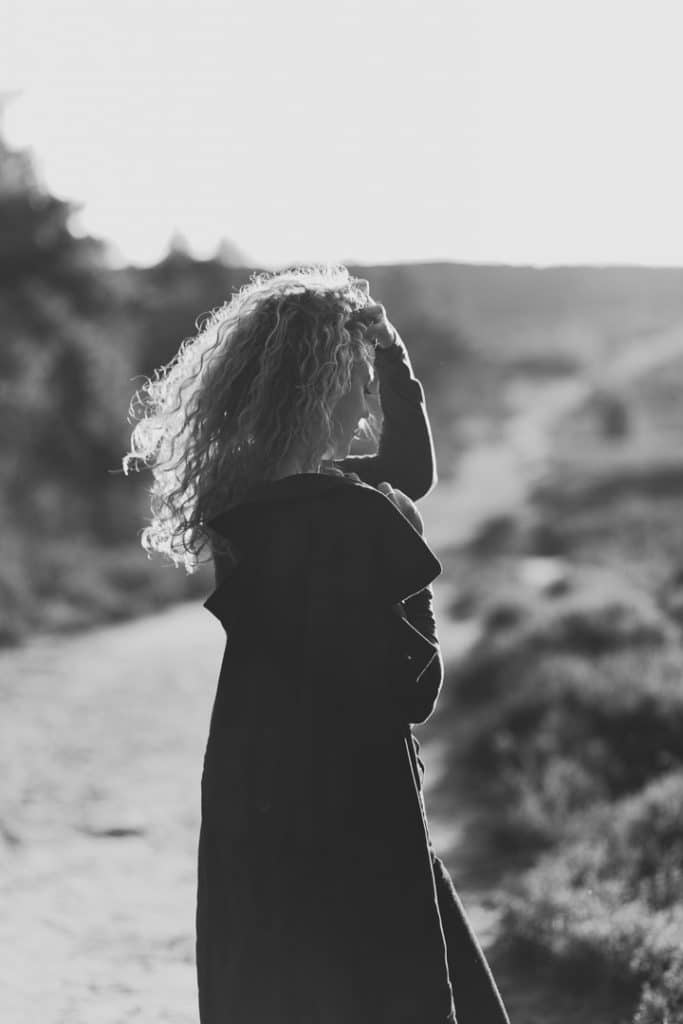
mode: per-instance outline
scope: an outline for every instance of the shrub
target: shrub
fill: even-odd
[[[33,598],[31,585],[25,570],[23,546],[18,535],[9,530],[6,535],[0,572],[0,646],[10,645],[18,643],[24,638],[38,618],[38,613]]]
[[[623,612],[593,618],[588,608],[562,601],[559,612],[543,611],[545,615],[486,635],[450,676],[452,697],[470,710],[469,726],[460,744],[462,756],[471,773],[487,780],[488,794],[498,805],[495,828],[517,845],[555,842],[571,824],[570,816],[598,802],[631,793],[654,777],[683,762],[683,655],[652,607],[623,604]]]
[[[621,979],[624,984],[636,983],[642,990],[634,1024],[661,1024],[665,1021],[679,1022],[683,1005],[683,895],[682,876],[683,830],[683,771],[677,770],[648,785],[642,792],[592,813],[584,821],[584,835],[578,840],[543,857],[522,879],[505,901],[504,925],[509,939],[548,952],[563,961]]]
[[[148,558],[137,543],[104,548],[85,536],[48,540],[38,544],[16,546],[14,559],[5,559],[0,577],[0,646],[18,643],[33,631],[67,632],[130,618],[156,610],[181,600],[204,597],[212,590],[213,574],[209,566],[191,576]]]
[[[638,579],[650,589],[664,583],[683,551],[683,498],[680,493],[655,493],[646,479],[640,489],[630,493],[621,493],[592,502],[572,503],[558,496],[549,501],[539,497],[535,502],[529,541],[533,550],[540,554],[562,554],[584,563],[613,568],[624,578]]]

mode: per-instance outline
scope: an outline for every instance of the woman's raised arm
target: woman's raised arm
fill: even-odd
[[[380,481],[386,480],[415,500],[425,496],[437,484],[437,475],[435,451],[422,385],[415,376],[405,344],[394,327],[395,342],[387,347],[376,346],[375,365],[383,414],[383,423],[378,453],[372,456],[350,456],[335,462],[334,466],[345,472],[354,472],[366,483],[376,486]]]

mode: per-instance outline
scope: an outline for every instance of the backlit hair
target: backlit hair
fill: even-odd
[[[200,563],[198,556],[209,541],[215,550],[230,551],[230,546],[205,525],[212,516],[240,500],[254,483],[273,479],[293,446],[304,455],[303,471],[317,471],[322,460],[330,454],[333,442],[333,409],[337,399],[349,389],[356,359],[372,364],[375,347],[364,338],[364,324],[352,317],[372,300],[344,266],[321,264],[255,275],[230,300],[210,314],[194,337],[183,340],[173,360],[156,371],[132,397],[128,415],[138,420],[132,432],[130,450],[123,459],[123,470],[150,468],[153,474],[150,524],[142,530],[141,542],[146,551],[162,553],[192,574]]]

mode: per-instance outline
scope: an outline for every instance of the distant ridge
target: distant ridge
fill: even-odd
[[[566,356],[577,362],[589,361],[627,341],[665,331],[683,322],[683,268],[604,265],[534,266],[459,263],[443,261],[385,264],[362,264],[346,261],[351,272],[369,280],[373,297],[384,304],[410,344],[419,347],[422,340],[438,338],[440,349],[465,343],[476,351],[503,359]],[[219,306],[259,268],[230,265],[217,259],[195,260],[190,254],[173,252],[152,268],[127,268],[114,272],[129,278],[134,294],[152,287],[169,313],[168,342],[194,332],[194,319],[202,312]]]
[[[594,354],[597,348],[616,346],[621,341],[667,329],[683,320],[683,268],[658,268],[631,266],[524,266],[423,262],[380,266],[353,265],[353,271],[368,278],[381,302],[384,291],[402,305],[412,301],[425,315],[429,309],[438,311],[438,319],[457,326],[459,333],[485,349],[508,350],[511,356],[527,350],[542,352],[570,347],[580,359]]]

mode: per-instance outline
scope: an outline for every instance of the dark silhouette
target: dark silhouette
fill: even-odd
[[[216,588],[204,605],[223,623],[228,637],[211,723],[203,774],[197,922],[197,958],[201,1024],[228,1020],[241,1024],[270,1020],[290,1024],[355,1024],[362,1021],[425,1024],[464,1024],[503,1024],[509,1019],[447,870],[431,846],[421,789],[423,767],[410,725],[430,716],[443,680],[430,585],[442,568],[420,535],[420,515],[406,496],[421,498],[436,482],[434,452],[422,389],[398,334],[393,345],[377,349],[375,359],[384,417],[378,454],[337,459],[317,472],[302,472],[255,484],[244,499],[209,521],[240,557],[215,555]]]

